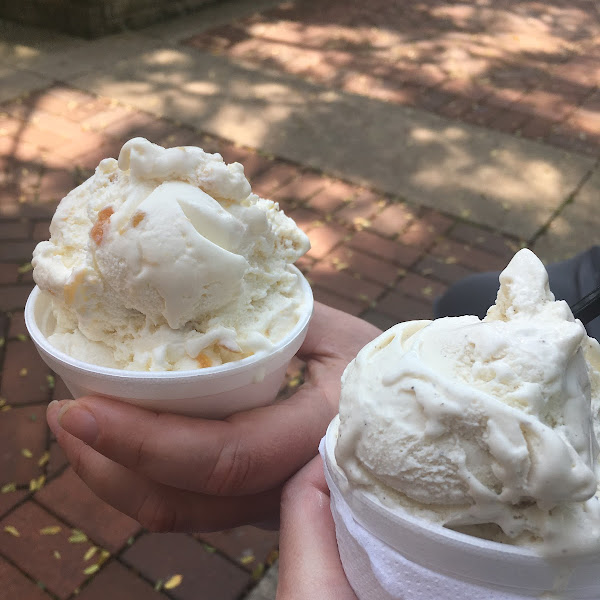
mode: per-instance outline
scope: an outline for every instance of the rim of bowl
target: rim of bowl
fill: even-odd
[[[36,322],[34,312],[36,303],[41,293],[41,289],[36,285],[31,292],[26,302],[24,314],[26,326],[31,337],[35,344],[52,357],[74,369],[88,373],[100,374],[115,378],[134,378],[144,379],[148,378],[163,379],[181,379],[194,376],[215,377],[225,374],[231,374],[259,364],[265,360],[285,350],[306,328],[312,316],[314,305],[314,299],[310,285],[300,270],[294,265],[288,265],[299,277],[301,287],[304,293],[306,306],[295,326],[278,342],[268,351],[259,351],[252,355],[243,359],[211,367],[184,370],[162,371],[146,371],[128,370],[101,366],[76,359],[52,346],[41,331]]]
[[[352,495],[366,510],[385,515],[387,520],[393,522],[396,527],[408,527],[414,530],[420,530],[430,543],[452,543],[478,550],[492,557],[502,554],[514,558],[527,559],[544,562],[558,557],[545,556],[533,548],[525,546],[512,545],[494,541],[453,530],[436,523],[432,523],[423,518],[411,514],[399,506],[393,512],[383,505],[373,496],[361,490],[353,489]],[[346,481],[346,476],[335,460],[335,446],[337,438],[339,423],[339,413],[332,420],[328,426],[325,436],[325,452],[326,460],[330,466],[332,480],[352,510],[351,504],[341,490],[339,484],[340,479]],[[561,557],[567,560],[589,559],[597,563],[600,552],[590,553],[585,552],[581,554],[575,553],[569,553]],[[375,536],[379,537],[369,526],[365,520],[359,516],[358,519],[362,526]],[[401,552],[400,548],[395,548]]]

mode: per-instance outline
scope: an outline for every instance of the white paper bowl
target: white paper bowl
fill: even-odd
[[[547,559],[528,549],[489,541],[453,531],[411,515],[401,509],[389,510],[368,492],[351,488],[344,473],[337,465],[334,452],[338,434],[339,416],[329,426],[321,446],[327,482],[331,491],[331,505],[342,563],[349,581],[360,600],[517,600],[523,598],[540,598],[574,600],[600,600],[600,555],[581,555]]]
[[[103,367],[80,361],[54,348],[48,341],[38,326],[40,319],[47,307],[43,306],[44,298],[37,285],[31,293],[25,306],[25,320],[28,331],[42,358],[51,369],[62,378],[75,398],[87,395],[100,395],[121,400],[152,410],[215,419],[225,418],[233,413],[269,404],[274,400],[282,384],[289,363],[300,347],[306,335],[313,308],[313,298],[310,286],[299,270],[293,267],[299,276],[306,299],[304,311],[295,327],[267,353],[259,353],[241,360],[218,366],[194,370],[159,372],[128,371]]]

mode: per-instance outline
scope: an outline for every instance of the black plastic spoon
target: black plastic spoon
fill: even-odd
[[[600,287],[598,287],[585,296],[570,308],[571,309],[575,318],[580,320],[585,325],[600,315]]]

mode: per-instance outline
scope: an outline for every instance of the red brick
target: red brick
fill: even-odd
[[[419,301],[405,295],[396,291],[390,291],[382,299],[377,302],[376,310],[385,314],[400,322],[411,320],[428,319],[432,319],[433,313],[431,302]]]
[[[68,539],[72,532],[67,526],[33,502],[29,501],[14,510],[0,522],[0,535],[2,554],[11,560],[23,571],[35,580],[41,582],[52,593],[62,600],[66,600],[87,578],[83,571],[94,562],[84,560],[84,555],[92,546],[89,542],[81,543],[69,543]],[[54,535],[41,535],[40,530],[47,527],[59,527],[60,531]],[[20,534],[19,538],[4,532],[5,526],[15,527]],[[60,559],[54,556],[55,551],[59,551]]]
[[[103,128],[102,134],[119,140],[123,143],[135,137],[144,137],[155,144],[158,138],[167,134],[172,126],[166,121],[157,118],[156,116],[137,111],[132,113],[123,119],[112,123]]]
[[[178,127],[172,124],[171,123],[171,128],[164,132],[163,136],[158,136],[156,143],[165,147],[174,147],[192,145],[192,140],[196,138],[196,133],[190,129],[182,127]],[[212,152],[212,150],[209,150],[202,145],[201,146],[204,150]]]
[[[419,83],[427,87],[435,87],[447,80],[447,74],[442,67],[430,63],[428,64],[420,64],[417,70],[419,74]]]
[[[250,182],[252,187],[253,192],[264,198],[270,198],[271,193],[282,187],[282,186],[298,176],[299,172],[297,168],[291,165],[275,161],[267,170],[253,177]]]
[[[324,259],[338,270],[347,270],[353,273],[357,273],[364,279],[371,280],[384,285],[391,285],[398,278],[399,270],[398,266],[394,264],[350,248],[343,246],[337,248]]]
[[[552,129],[555,123],[543,117],[534,117],[529,119],[520,126],[518,130],[519,134],[526,138],[535,139],[543,139]]]
[[[0,137],[12,137],[16,135],[22,126],[23,124],[21,120],[14,118],[0,112]]]
[[[75,187],[74,182],[74,177],[73,172],[61,170],[55,170],[44,173],[40,182],[39,195],[40,201],[44,202],[49,201],[59,201],[71,191]]]
[[[361,314],[361,318],[374,325],[383,331],[388,329],[397,324],[397,320],[387,315],[381,313],[374,309],[370,309]]]
[[[519,242],[505,237],[497,233],[466,223],[457,223],[452,229],[448,235],[454,239],[465,244],[475,246],[509,260],[520,247]]]
[[[385,289],[383,285],[361,279],[343,271],[337,271],[334,266],[320,261],[313,268],[310,272],[308,278],[311,283],[353,300],[362,300],[368,303],[374,301]]]
[[[75,169],[81,169],[86,171],[90,171],[89,175],[93,174],[94,170],[103,159],[108,158],[118,158],[122,145],[120,141],[116,140],[112,140],[105,138],[104,144],[99,144],[86,149],[81,151],[77,148],[75,150],[76,153],[73,159]]]
[[[69,160],[69,167],[79,165],[79,159],[91,153],[97,154],[100,158],[91,166],[96,167],[100,159],[112,156],[105,147],[108,145],[108,138],[102,134],[91,131],[82,132],[77,138],[69,140],[69,142],[63,144],[56,149],[56,154]]]
[[[226,163],[239,162],[244,166],[244,172],[247,179],[252,183],[254,178],[267,169],[272,165],[272,161],[260,155],[239,147],[230,145],[224,147],[221,153]]]
[[[138,539],[121,557],[124,562],[138,571],[152,582],[162,581],[175,574],[183,575],[182,584],[170,591],[171,597],[181,600],[204,598],[215,600],[233,600],[239,598],[250,582],[249,574],[217,553],[207,551],[202,544],[191,537],[183,534],[168,533],[166,534],[147,534]]]
[[[506,265],[506,260],[476,248],[450,240],[444,239],[435,245],[431,251],[434,255],[452,259],[470,269],[477,271],[486,271],[503,269]]]
[[[378,210],[378,203],[382,201],[381,196],[371,190],[365,189],[360,189],[355,196],[338,211],[336,213],[336,218],[344,222],[361,228],[370,225],[370,221],[376,214]]]
[[[438,280],[448,284],[454,283],[473,273],[473,271],[459,264],[451,262],[447,262],[442,258],[433,257],[428,255],[413,267],[415,271],[424,276]]]
[[[38,150],[42,149],[47,150],[53,150],[59,145],[68,141],[68,138],[57,133],[41,129],[31,124],[27,124],[19,133],[19,141],[24,142],[31,145]]]
[[[396,203],[388,206],[372,221],[371,228],[380,235],[391,237],[395,236],[406,228],[408,224],[416,218],[417,214],[416,210],[404,204]]]
[[[407,267],[413,264],[421,255],[421,251],[415,248],[394,242],[367,231],[361,231],[354,235],[348,243],[350,247],[358,249],[370,254],[393,262],[403,267]]]
[[[374,86],[368,88],[363,91],[366,95],[387,102],[391,102],[407,106],[418,106],[424,88],[419,84],[413,84],[407,83],[403,84],[399,87],[393,83],[385,81],[376,82]]]
[[[30,237],[29,236],[30,224],[24,220],[15,220],[9,221],[0,222],[0,240],[18,240]]]
[[[349,299],[338,295],[326,289],[317,286],[313,286],[313,293],[315,300],[322,303],[356,316],[362,313],[368,305],[367,301]]]
[[[5,145],[8,146],[6,154],[10,154],[12,158],[21,162],[26,163],[33,162],[40,159],[40,150],[43,149],[51,150],[53,148],[52,144],[57,142],[56,137],[46,132],[38,132],[48,146],[40,146],[31,141],[36,135],[36,131],[26,130],[19,138]],[[0,137],[0,155],[5,153],[3,150],[3,139]]]
[[[320,214],[311,210],[302,207],[300,208],[293,208],[286,211],[286,214],[291,217],[304,232],[308,232],[311,228],[319,227],[322,223]]]
[[[0,493],[0,518],[1,518],[14,508],[17,504],[21,503],[26,496],[30,493],[24,489],[20,489],[10,492]],[[0,577],[0,581],[2,581],[1,575]],[[1,484],[5,483],[3,480]]]
[[[436,111],[441,107],[451,102],[455,98],[454,94],[450,94],[437,89],[424,89],[419,100],[419,108],[431,111]]]
[[[225,144],[223,141],[202,133],[191,130],[192,135],[190,142],[185,145],[191,145],[202,148],[205,152],[212,153],[216,153],[220,154]],[[172,125],[166,121],[164,122],[168,124],[172,127]]]
[[[11,220],[29,217],[45,219],[51,217],[56,207],[49,204],[37,204],[35,200],[35,191],[25,195],[17,189],[11,186],[7,186],[4,190],[0,186],[0,221],[9,219]],[[0,239],[0,247],[3,245]]]
[[[592,108],[580,107],[569,118],[568,122],[571,127],[588,135],[595,136],[600,136],[600,110],[597,108]]]
[[[24,335],[24,336],[28,336],[28,334],[25,323],[24,318],[24,313],[21,309],[21,311],[15,311],[11,312],[10,319],[10,325],[8,333],[8,337],[9,339]]]
[[[11,189],[15,190],[18,196],[27,195],[32,196],[38,188],[42,170],[40,166],[23,163],[14,161],[10,167],[6,177],[6,184],[11,186]]]
[[[32,241],[7,241],[1,238],[0,243],[0,262],[25,262],[29,261],[36,244]]]
[[[53,114],[39,108],[39,104],[35,110],[28,117],[29,122],[39,129],[53,133],[58,135],[59,139],[62,138],[70,139],[74,137],[78,137],[81,133],[81,126],[77,123],[58,114]]]
[[[473,101],[467,98],[456,98],[456,99],[447,104],[440,106],[438,110],[439,113],[449,118],[458,118],[465,113],[472,110],[474,103]]]
[[[319,174],[309,173],[301,173],[299,177],[276,191],[271,195],[271,199],[278,201],[305,202],[326,186],[328,180]]]
[[[0,311],[9,311],[23,308],[30,293],[33,287],[31,284],[24,284],[22,285],[7,285],[0,287]]]
[[[72,399],[72,395],[64,382],[61,377],[55,375],[53,393],[52,400]]]
[[[36,500],[49,510],[74,527],[84,530],[89,537],[112,552],[117,552],[124,547],[129,538],[137,534],[140,530],[139,524],[129,517],[121,513],[98,498],[90,490],[69,467],[62,475],[52,481],[36,494]]]
[[[353,197],[356,192],[355,188],[344,182],[340,181],[329,181],[325,188],[312,197],[308,203],[310,207],[326,214],[331,214]]]
[[[309,272],[317,261],[308,257],[304,256],[298,259],[295,263],[295,266],[300,269],[301,272],[305,274]]]
[[[26,120],[28,116],[34,109],[39,98],[43,95],[43,91],[39,91],[31,94],[24,94],[14,99],[7,103],[3,104],[1,110],[5,113],[17,119]]]
[[[497,116],[500,111],[500,109],[491,105],[479,104],[472,107],[472,109],[461,116],[461,120],[465,121],[465,122],[483,127],[493,127]]]
[[[412,297],[426,302],[430,302],[446,290],[447,286],[442,283],[414,273],[408,273],[400,280],[396,287],[397,291]]]
[[[453,220],[435,211],[426,210],[421,217],[411,223],[405,232],[398,237],[402,243],[407,245],[425,248],[429,248],[435,240],[452,226]]]
[[[71,88],[51,88],[44,93],[37,102],[37,107],[50,113],[61,115],[75,122],[79,122],[101,110],[107,106],[107,100],[97,98],[87,93]]]
[[[77,596],[77,600],[147,600],[154,599],[158,600],[168,598],[163,594],[155,591],[153,587],[133,572],[127,569],[118,562],[110,562]]]
[[[585,110],[592,111],[596,113],[600,113],[600,91],[595,91],[594,93],[589,95],[581,104],[581,108]]]
[[[0,580],[2,583],[2,596],[7,599],[34,600],[49,600],[51,597],[43,592],[37,585],[30,580],[11,564],[0,558]]]
[[[6,351],[2,374],[2,381],[0,387],[0,396],[6,397],[7,402],[12,405],[29,404],[49,401],[50,392],[48,378],[50,370],[40,357],[32,341],[13,340],[6,343]]]
[[[50,234],[49,229],[50,221],[39,221],[34,224],[33,229],[32,237],[34,241],[38,242],[47,240],[50,238]]]
[[[309,230],[309,236],[311,244],[311,248],[307,254],[310,258],[321,259],[329,253],[349,235],[349,232],[341,226],[333,224],[326,224]]]
[[[279,536],[277,531],[267,531],[250,526],[244,526],[218,532],[197,534],[197,539],[214,547],[234,561],[241,567],[251,572],[260,564],[265,564],[274,550],[277,548]]]
[[[563,64],[555,65],[551,71],[554,77],[581,87],[597,86],[600,82],[600,78],[597,71],[598,65],[597,57],[585,56],[577,56]]]
[[[492,93],[492,88],[488,85],[482,85],[465,78],[452,78],[442,82],[437,89],[449,94],[454,94],[455,100],[450,103],[456,102],[457,104],[471,105],[480,101]]]
[[[574,108],[573,103],[559,94],[537,89],[528,93],[515,104],[515,108],[521,112],[547,119],[554,122],[562,121]]]
[[[106,128],[131,116],[133,112],[131,109],[121,105],[115,104],[115,105],[106,107],[102,110],[96,112],[89,117],[80,122],[84,131],[93,130],[91,131],[103,132]]]
[[[600,137],[596,137],[582,136],[580,133],[562,125],[556,128],[545,137],[544,142],[548,144],[554,145],[572,152],[576,152],[597,157],[600,147]]]
[[[0,486],[12,482],[18,485],[28,485],[31,480],[43,474],[43,469],[38,466],[38,461],[46,449],[47,428],[45,418],[45,406],[36,405],[27,407],[12,407],[11,410],[0,412],[0,478]],[[23,450],[31,452],[32,456],[29,458],[23,455]]]
[[[492,89],[490,95],[487,96],[483,102],[487,105],[494,106],[500,108],[510,108],[522,98],[526,94],[528,90],[522,87],[517,88],[505,87],[498,87]]]
[[[20,265],[15,263],[0,263],[0,285],[5,284],[14,284],[18,282],[20,277],[19,270]],[[4,288],[0,287],[0,294],[2,296]],[[0,302],[0,307],[5,303]]]
[[[526,121],[530,119],[530,116],[520,112],[510,109],[502,109],[496,113],[493,120],[491,121],[490,126],[495,129],[507,133],[513,133],[519,129]]]

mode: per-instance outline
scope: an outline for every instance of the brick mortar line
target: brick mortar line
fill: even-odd
[[[553,221],[560,216],[567,206],[574,203],[577,195],[600,165],[600,158],[597,158],[593,165],[584,175],[574,189],[556,209],[552,213],[545,223],[534,233],[530,239],[526,241],[528,247],[533,246],[549,229]]]
[[[0,557],[16,569],[20,573],[23,575],[37,587],[54,600],[61,600],[58,596],[51,592],[47,587],[41,588],[38,584],[39,580],[35,580],[32,576],[25,572],[11,559],[4,554],[0,553]]]
[[[121,549],[114,553],[111,552],[110,559],[103,563],[100,569],[80,585],[78,589],[83,590],[89,583],[93,579],[103,570],[106,565],[115,560],[128,570],[133,572],[154,587],[156,582],[144,575],[136,569],[123,560],[123,554],[139,540],[142,536],[154,533],[146,529],[142,529],[136,534],[131,536],[135,540],[130,544],[126,542]],[[38,501],[34,494],[29,494],[5,514],[3,518],[7,516],[17,508],[29,500],[33,502],[40,508],[71,529],[79,529],[67,521],[52,508]],[[212,546],[215,550],[214,554],[218,555],[225,560],[245,573],[251,578],[251,574],[240,566],[235,560],[228,556],[216,547]],[[84,529],[82,529],[89,541],[103,550],[108,549],[88,534]],[[199,545],[209,544],[196,539],[191,533],[181,532]],[[51,480],[54,480],[70,467],[67,462]],[[161,589],[160,592],[175,600],[175,597],[170,594],[168,590]],[[71,593],[68,599],[75,597],[79,594]],[[254,586],[252,585],[243,593],[248,593]],[[255,586],[260,579],[252,582]]]

